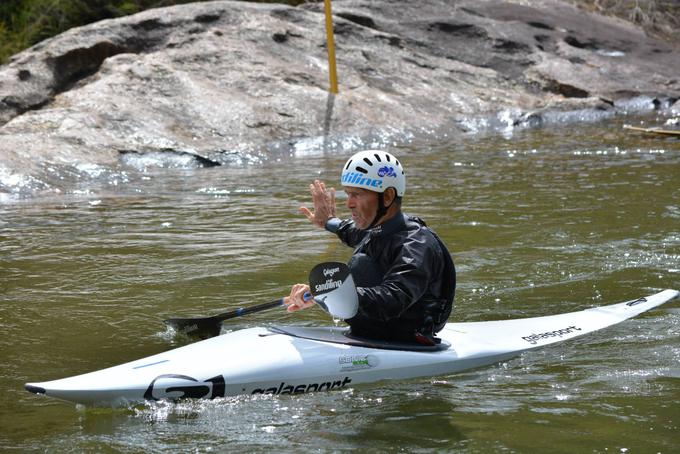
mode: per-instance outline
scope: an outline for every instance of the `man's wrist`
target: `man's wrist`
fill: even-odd
[[[341,219],[338,218],[334,216],[332,216],[326,221],[325,228],[328,231],[332,233],[337,233],[341,223]]]

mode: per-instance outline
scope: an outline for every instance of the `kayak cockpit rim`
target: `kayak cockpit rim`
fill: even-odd
[[[376,349],[389,350],[395,350],[419,352],[437,352],[447,350],[451,347],[450,343],[444,340],[436,338],[439,342],[434,345],[422,345],[415,342],[400,342],[381,340],[362,338],[351,335],[348,328],[309,327],[289,326],[273,326],[266,328],[272,333],[285,335],[308,340],[314,340],[322,342],[339,344]]]

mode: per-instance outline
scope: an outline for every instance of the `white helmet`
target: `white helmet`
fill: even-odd
[[[345,186],[361,188],[380,193],[383,193],[388,187],[395,187],[397,197],[402,197],[405,192],[405,173],[399,161],[392,154],[379,150],[366,150],[357,153],[350,158],[346,163],[343,169],[341,177],[341,184]]]

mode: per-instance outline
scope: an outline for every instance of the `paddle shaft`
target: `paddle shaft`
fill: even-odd
[[[259,312],[274,308],[279,306],[284,305],[284,298],[280,298],[280,299],[272,301],[251,306],[245,306],[210,317],[214,319],[218,319],[222,321],[229,319],[234,318],[248,314]]]
[[[221,321],[249,314],[263,311],[284,305],[284,298],[280,298],[280,299],[265,303],[261,303],[256,305],[242,307],[213,316],[209,318]],[[305,302],[311,298],[311,294],[305,292],[304,296]]]
[[[198,336],[202,338],[214,337],[220,333],[221,329],[221,323],[226,320],[249,314],[260,312],[284,305],[284,297],[276,300],[255,305],[242,307],[209,317],[189,318],[174,318],[165,320],[164,322],[179,332]],[[304,294],[305,301],[311,298],[311,294]]]

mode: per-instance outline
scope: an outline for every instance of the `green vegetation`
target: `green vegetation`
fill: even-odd
[[[119,17],[139,12],[151,8],[167,6],[190,2],[195,0],[0,0],[0,64],[5,63],[12,55],[41,41],[74,27],[83,25],[104,19]],[[277,3],[300,4],[305,0],[293,0],[291,1],[280,1]],[[263,2],[277,2],[269,0]]]
[[[5,0],[0,3],[0,63],[5,62],[11,55],[33,45],[38,42],[74,27],[104,19],[118,17],[138,12],[150,8],[189,2],[191,0]]]

